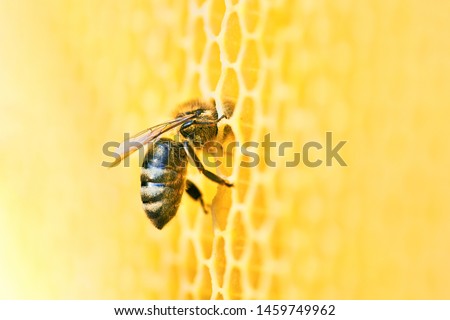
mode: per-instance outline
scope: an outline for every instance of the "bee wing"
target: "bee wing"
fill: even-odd
[[[185,123],[196,116],[195,114],[190,114],[183,117],[180,117],[163,123],[146,129],[136,134],[129,139],[124,141],[116,148],[114,152],[115,160],[107,166],[112,167],[117,166],[121,161],[129,156],[134,152],[157,138],[164,133],[173,129]]]

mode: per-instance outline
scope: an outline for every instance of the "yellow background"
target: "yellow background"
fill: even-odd
[[[449,149],[450,83],[449,1],[407,0],[306,0],[119,1],[63,0],[24,1],[0,0],[0,298],[62,298],[133,299],[214,298],[381,299],[450,299],[450,153]],[[190,169],[194,180],[201,185],[208,202],[212,202],[213,215],[203,215],[200,206],[185,196],[177,216],[161,232],[151,225],[141,208],[139,192],[139,169],[137,157],[132,157],[130,168],[104,169],[103,143],[122,140],[124,131],[133,133],[171,118],[174,107],[185,100],[199,97],[230,98],[238,102],[231,123],[237,141],[260,141],[268,132],[275,141],[292,141],[297,148],[278,158],[276,168],[266,167],[221,169],[237,185],[230,191],[215,186]],[[349,167],[331,166],[286,168],[284,163],[309,140],[324,143],[326,131],[333,132],[333,141],[348,140],[340,153]],[[324,158],[323,149],[311,156]]]

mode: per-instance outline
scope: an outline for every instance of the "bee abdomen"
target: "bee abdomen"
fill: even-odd
[[[163,206],[163,202],[161,201],[156,201],[158,202],[143,203],[143,208],[146,213],[147,217],[153,221],[154,220],[158,218],[160,214],[161,208]]]
[[[160,229],[166,225],[175,215],[179,207],[184,189],[184,170],[179,172],[165,168],[164,170],[157,168],[149,167],[151,168],[143,168],[141,176],[141,199],[143,204],[143,208],[147,216],[158,229]],[[160,171],[162,176],[158,176],[154,173]],[[163,182],[152,182],[154,181],[165,181]]]
[[[178,170],[173,170],[172,168],[168,167],[162,168],[150,166],[146,167],[143,167],[141,173],[141,185],[146,182],[161,183],[169,183],[174,181],[178,178],[179,174]]]
[[[147,216],[158,229],[163,228],[175,215],[180,204],[185,187],[186,164],[187,164],[186,154],[181,143],[165,138],[161,138],[150,147],[142,164],[141,179],[141,197],[143,204],[143,208]]]
[[[148,203],[162,200],[164,196],[166,186],[162,183],[154,183],[141,181],[141,199],[144,204]]]
[[[143,208],[147,216],[158,229],[160,229],[166,225],[175,215],[178,209],[184,190],[184,184],[181,182],[176,188],[165,186],[167,185],[156,183],[150,183],[146,186],[141,186],[141,197],[143,204]]]

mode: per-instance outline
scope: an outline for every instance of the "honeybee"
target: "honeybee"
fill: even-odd
[[[234,186],[231,182],[206,169],[195,153],[194,148],[203,146],[206,142],[216,140],[218,133],[218,123],[224,118],[230,118],[234,110],[234,103],[225,100],[221,105],[221,115],[218,114],[218,109],[214,100],[200,100],[196,99],[185,102],[178,107],[174,119],[149,128],[140,132],[121,144],[115,151],[115,161],[109,165],[114,167],[135,151],[148,144],[149,148],[143,160],[141,172],[141,198],[145,212],[156,228],[161,229],[176,215],[184,191],[195,200],[199,201],[204,211],[208,212],[201,192],[195,184],[186,178],[188,160],[203,174],[209,179],[219,184],[229,187]],[[178,127],[179,132],[184,139],[183,141],[176,141],[169,138],[161,137],[161,135]]]

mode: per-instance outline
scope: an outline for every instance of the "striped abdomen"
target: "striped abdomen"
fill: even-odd
[[[154,225],[159,229],[163,228],[175,215],[180,204],[182,196],[185,190],[185,183],[187,159],[186,154],[181,143],[165,138],[161,138],[150,146],[142,165],[141,180],[141,198],[143,203],[143,207],[147,215]]]

